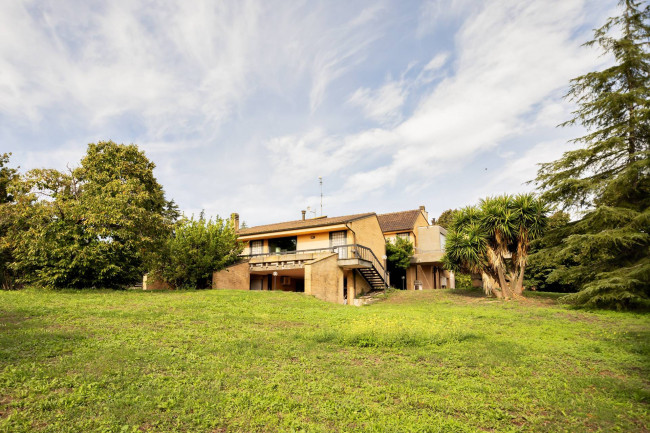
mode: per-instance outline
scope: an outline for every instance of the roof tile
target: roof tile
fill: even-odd
[[[413,230],[417,219],[421,212],[418,208],[417,210],[411,210],[377,215],[381,229],[383,233],[401,231],[409,231]]]
[[[375,215],[375,212],[358,214],[326,218],[328,217],[284,222],[257,226],[238,230],[239,236],[245,236],[289,230],[292,230],[304,228],[310,228],[345,223]]]

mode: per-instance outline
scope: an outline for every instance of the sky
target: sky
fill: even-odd
[[[540,0],[310,1],[236,0],[150,1],[26,0],[0,2],[0,153],[12,152],[11,163],[22,171],[43,167],[62,169],[77,166],[89,143],[107,140],[139,146],[156,165],[155,174],[170,199],[174,199],[184,213],[226,217],[235,211],[250,226],[300,218],[301,210],[309,208],[308,216],[321,216],[319,177],[323,177],[323,215],[333,216],[367,212],[392,212],[425,206],[432,218],[446,209],[475,204],[483,196],[532,191],[538,163],[553,161],[575,146],[569,141],[585,133],[580,127],[557,128],[577,107],[564,98],[571,79],[612,62],[595,49],[582,46],[616,9],[616,0]]]

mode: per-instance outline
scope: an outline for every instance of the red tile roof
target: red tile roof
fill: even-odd
[[[241,229],[237,232],[241,236],[255,235],[259,234],[307,228],[311,228],[345,223],[376,215],[372,212],[370,213],[366,213],[335,217],[329,217],[315,218],[303,220],[298,220],[258,226]]]
[[[417,218],[421,214],[421,210],[417,209],[415,210],[411,210],[377,215],[381,229],[383,233],[402,231],[413,231]]]

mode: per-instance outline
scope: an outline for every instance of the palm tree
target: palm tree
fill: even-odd
[[[548,210],[543,202],[531,194],[521,194],[516,196],[508,195],[491,197],[481,200],[478,207],[468,207],[461,209],[454,219],[447,237],[446,252],[444,259],[445,265],[452,270],[484,274],[498,283],[498,287],[492,284],[485,285],[486,292],[500,298],[519,297],[523,291],[523,280],[531,241],[540,236],[546,226]]]

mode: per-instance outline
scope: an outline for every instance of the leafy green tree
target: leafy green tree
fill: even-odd
[[[9,188],[10,183],[16,179],[17,175],[17,169],[8,167],[7,165],[10,159],[11,153],[0,154],[0,204],[7,203],[13,201],[13,195],[10,193]]]
[[[199,219],[184,219],[176,224],[173,234],[168,238],[153,272],[154,276],[168,283],[173,287],[194,289],[210,288],[213,272],[219,270],[237,261],[243,249],[243,244],[239,242],[237,234],[231,222],[218,218],[206,220],[202,212]]]
[[[499,298],[508,298],[520,296],[523,291],[523,282],[531,242],[542,234],[547,224],[547,209],[543,202],[531,194],[521,194],[516,196],[505,195],[483,199],[478,207],[468,207],[461,209],[454,219],[446,238],[446,251],[443,260],[447,268],[457,272],[485,274],[499,283],[495,285],[484,285],[485,290]]]
[[[439,217],[436,221],[436,224],[441,226],[446,229],[447,229],[451,226],[453,219],[455,216],[460,211],[457,209],[448,209],[444,211],[443,211]]]
[[[14,282],[14,276],[9,267],[9,264],[12,260],[11,247],[8,241],[7,234],[9,227],[9,220],[7,210],[9,204],[13,202],[14,198],[10,190],[10,185],[18,178],[17,169],[8,167],[9,160],[11,154],[4,153],[0,155],[0,288],[4,289],[8,289],[12,287]]]
[[[28,171],[16,189],[16,202],[10,210],[11,223],[10,234],[14,256],[13,268],[24,276],[22,281],[53,288],[123,287],[139,280],[170,230],[177,213],[174,203],[165,201],[163,190],[153,176],[154,164],[134,145],[119,145],[109,141],[90,144],[79,168],[64,173],[53,169],[40,169]]]
[[[591,72],[572,80],[568,98],[579,105],[573,117],[562,126],[581,124],[589,134],[573,140],[584,147],[566,153],[558,160],[541,165],[536,181],[546,199],[564,208],[574,208],[584,213],[583,219],[568,224],[556,232],[557,242],[535,253],[534,260],[555,268],[547,275],[546,282],[573,286],[580,291],[563,298],[567,302],[584,306],[625,308],[650,306],[650,159],[650,6],[633,0],[621,0],[622,15],[608,19],[605,25],[595,31],[595,37],[585,45],[599,47],[614,58],[614,65],[601,71]]]
[[[397,282],[401,281],[402,276],[405,276],[406,269],[410,266],[411,258],[414,253],[414,248],[412,243],[407,238],[396,237],[394,241],[386,240],[387,269],[391,276],[391,281],[395,284],[400,284]]]

